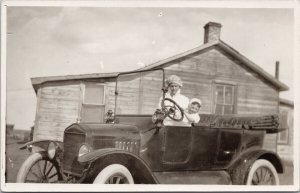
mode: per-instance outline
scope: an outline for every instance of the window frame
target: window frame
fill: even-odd
[[[277,143],[281,145],[288,145],[290,144],[290,140],[289,136],[290,134],[289,130],[291,126],[290,123],[291,120],[289,119],[291,118],[288,111],[284,110],[283,110],[281,111],[280,112],[280,116],[282,116],[286,115],[286,125],[287,129],[283,131],[278,133],[277,139]],[[280,138],[285,131],[286,134],[285,139],[281,140]]]
[[[106,84],[104,83],[93,82],[87,81],[82,81],[81,84],[81,88],[82,92],[81,97],[81,103],[80,107],[79,118],[80,122],[82,121],[83,117],[83,108],[86,107],[90,106],[91,107],[100,107],[98,108],[104,107],[104,115],[106,111]],[[93,103],[89,103],[85,102],[86,90],[87,85],[90,85],[88,84],[95,86],[103,86],[103,99],[101,104]],[[104,121],[104,117],[103,116],[101,121],[100,119],[100,123],[102,123]]]
[[[237,112],[237,99],[238,87],[236,82],[223,80],[215,80],[213,81],[212,98],[212,111],[215,115],[216,114],[216,110],[217,104],[219,104],[216,100],[217,95],[216,97],[217,86],[223,86],[223,91],[224,91],[226,86],[229,86],[233,88],[233,90],[232,95],[233,93],[232,101],[232,105],[233,109],[232,110],[232,114],[236,114]],[[222,114],[220,115],[225,115],[224,112],[225,101],[225,97],[224,98],[224,103],[221,105],[223,105]],[[225,92],[224,92],[224,96],[225,94]]]

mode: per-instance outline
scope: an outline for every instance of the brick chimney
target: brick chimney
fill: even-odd
[[[208,23],[204,26],[205,31],[204,34],[204,43],[207,43],[219,40],[220,38],[220,34],[222,25],[220,23],[210,22]]]

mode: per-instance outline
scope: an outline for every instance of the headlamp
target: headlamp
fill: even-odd
[[[90,152],[90,149],[88,145],[86,144],[85,144],[81,145],[81,146],[78,153],[78,157],[79,157]]]
[[[58,145],[54,142],[50,142],[48,145],[47,154],[48,152],[48,157],[51,159],[53,159],[56,155],[58,147]]]

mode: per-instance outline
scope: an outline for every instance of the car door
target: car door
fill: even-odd
[[[218,141],[219,133],[221,131],[217,128],[212,128],[208,126],[205,126],[197,125],[192,127],[192,155],[190,161],[189,167],[186,169],[193,170],[207,170],[213,167],[214,165],[214,161],[217,153]]]
[[[243,135],[243,133],[242,129],[230,128],[222,128],[220,130],[218,142],[217,153],[215,160],[215,166],[218,167],[223,167],[229,164],[239,152],[240,152]]]
[[[192,139],[192,127],[188,126],[166,126],[164,132],[163,146],[163,150],[162,163],[165,165],[180,165],[188,163],[189,159],[191,155]]]

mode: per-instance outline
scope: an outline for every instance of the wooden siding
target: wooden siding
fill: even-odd
[[[42,86],[39,90],[38,95],[37,114],[35,122],[34,140],[49,139],[63,141],[63,132],[66,127],[75,122],[76,122],[79,115],[79,109],[81,98],[80,82],[74,81],[67,83],[47,83]]]
[[[162,79],[162,71],[158,71],[150,73],[145,73],[143,78],[127,79],[122,80],[122,77],[119,78],[118,82],[118,86],[117,107],[116,114],[145,114],[152,115],[158,107],[159,98],[161,97]],[[110,92],[109,98],[114,98],[113,94],[114,94],[113,88],[109,85],[109,94]],[[109,108],[113,107],[114,101],[109,100]]]
[[[166,77],[175,74],[182,78],[183,82],[182,94],[190,98],[194,98],[195,97],[201,99],[202,103],[201,113],[214,113],[214,87],[216,83],[233,84],[237,90],[236,94],[235,109],[235,113],[240,114],[271,114],[278,113],[278,107],[279,91],[274,87],[261,78],[254,72],[218,48],[214,47],[204,52],[192,55],[167,65],[165,69]],[[268,149],[275,150],[276,144],[276,134],[268,134],[265,138],[265,142],[264,147]]]
[[[106,83],[106,97],[105,95],[106,101],[106,113],[108,110],[112,110],[115,111],[115,89],[116,83],[114,82],[110,82]]]
[[[283,159],[287,161],[293,161],[294,157],[293,158],[294,152],[294,148],[293,150],[294,144],[293,138],[294,136],[294,110],[292,107],[284,105],[280,105],[280,113],[287,113],[287,118],[286,123],[282,123],[287,127],[286,135],[288,135],[287,137],[287,141],[286,143],[278,142],[279,143],[277,147],[277,152],[280,156]]]

